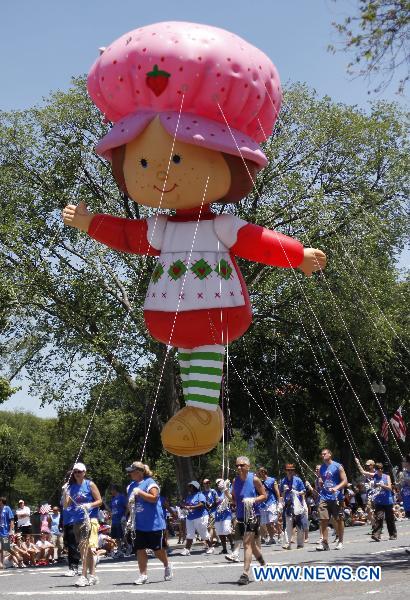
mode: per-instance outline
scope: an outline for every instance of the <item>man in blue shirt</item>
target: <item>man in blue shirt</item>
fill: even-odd
[[[125,520],[125,516],[127,507],[127,498],[121,491],[120,487],[113,483],[110,488],[111,498],[110,506],[111,516],[111,537],[116,540],[118,550],[116,554],[118,558],[123,556],[122,545],[124,533],[123,524]]]
[[[237,521],[235,527],[235,541],[243,537],[244,559],[244,569],[237,583],[240,585],[246,585],[250,583],[249,574],[252,557],[252,553],[261,566],[266,564],[260,549],[260,534],[259,507],[260,503],[265,502],[267,498],[266,490],[260,480],[254,473],[250,471],[250,462],[248,457],[244,456],[239,456],[236,460],[237,475],[233,481],[232,490],[232,500],[236,510]]]
[[[343,519],[343,500],[339,499],[340,493],[347,485],[347,478],[343,466],[339,463],[332,460],[332,453],[328,448],[324,448],[321,452],[321,457],[323,461],[319,471],[318,485],[319,491],[319,505],[318,509],[322,539],[317,545],[316,550],[321,551],[325,551],[329,550],[328,539],[328,528],[329,520],[332,516],[337,536],[337,544],[335,549],[339,550],[343,549],[344,522]]]
[[[297,548],[303,548],[304,544],[304,532],[302,518],[304,510],[304,502],[305,486],[303,482],[299,477],[295,475],[295,466],[292,464],[286,464],[285,467],[286,476],[281,480],[279,488],[282,497],[283,507],[282,519],[284,536],[283,548],[287,550],[291,550],[291,543],[293,528],[296,527],[297,533]]]
[[[10,507],[6,503],[6,497],[0,497],[0,569],[2,570],[4,567],[3,560],[4,562],[4,550],[10,551],[10,535],[14,533],[14,515]]]

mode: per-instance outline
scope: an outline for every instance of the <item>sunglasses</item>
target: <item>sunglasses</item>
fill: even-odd
[[[241,463],[243,464],[236,464],[236,467],[244,467],[249,466],[245,463]]]
[[[74,470],[73,473],[76,474],[84,473],[84,471],[76,470]]]

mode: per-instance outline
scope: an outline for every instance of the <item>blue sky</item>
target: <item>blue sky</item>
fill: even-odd
[[[164,1],[119,0],[2,0],[0,34],[1,71],[0,110],[22,109],[40,103],[52,90],[69,88],[71,76],[86,73],[98,54],[98,47],[105,46],[124,33],[142,25],[169,20],[179,20],[210,24],[230,30],[262,49],[277,66],[282,82],[304,81],[321,95],[329,94],[335,101],[367,107],[370,98],[366,82],[361,78],[352,79],[346,75],[346,65],[350,57],[343,53],[332,54],[327,51],[327,45],[341,43],[331,23],[335,21],[341,22],[346,15],[355,11],[358,2],[354,0],[208,0],[201,2],[189,0]],[[27,397],[27,386],[23,382],[23,389],[0,408],[5,409],[25,408],[43,416],[55,414],[50,407],[40,410],[37,399]],[[392,86],[376,97],[403,102],[394,94],[396,89]]]

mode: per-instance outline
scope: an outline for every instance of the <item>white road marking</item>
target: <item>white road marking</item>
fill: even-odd
[[[365,592],[367,594],[374,594],[381,593],[381,590],[373,590]]]
[[[287,594],[290,592],[283,590],[268,590],[270,591],[256,590],[250,591],[234,590],[230,591],[226,590],[221,591],[211,590],[167,590],[163,588],[159,589],[151,589],[145,585],[137,589],[133,589],[127,590],[123,589],[119,590],[107,589],[108,590],[84,588],[73,590],[63,590],[24,592],[5,592],[0,595],[5,596],[44,596],[88,594],[86,595],[119,594],[145,594],[176,595],[180,596],[187,595],[206,595],[215,597],[222,596],[269,596],[274,594],[279,595]]]

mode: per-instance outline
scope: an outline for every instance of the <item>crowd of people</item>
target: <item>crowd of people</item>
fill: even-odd
[[[170,580],[173,576],[169,555],[177,549],[169,547],[168,536],[178,536],[177,544],[184,544],[180,556],[190,555],[194,541],[202,540],[204,554],[214,554],[217,548],[227,561],[239,562],[239,550],[243,547],[243,571],[238,581],[239,586],[250,583],[250,569],[253,555],[260,566],[265,564],[261,546],[281,543],[284,549],[303,548],[311,530],[321,529],[316,551],[330,551],[329,532],[333,528],[335,550],[343,550],[344,525],[370,525],[371,540],[379,543],[385,521],[390,541],[397,539],[396,520],[410,517],[410,456],[406,456],[396,483],[392,484],[391,476],[383,471],[383,464],[369,459],[363,465],[355,458],[360,479],[355,486],[349,483],[343,466],[334,460],[330,449],[324,448],[321,453],[322,463],[318,465],[311,482],[298,475],[294,464],[286,463],[283,477],[276,479],[263,466],[252,472],[249,459],[244,455],[236,458],[237,475],[232,480],[216,479],[214,488],[210,479],[189,482],[185,498],[175,502],[161,495],[160,487],[148,466],[137,461],[125,469],[131,480],[124,493],[119,485],[112,484],[109,490],[110,500],[104,505],[98,486],[88,477],[84,463],[76,463],[67,476],[62,490],[61,505],[52,507],[46,501],[33,513],[22,499],[13,513],[4,496],[0,498],[0,568],[13,567],[42,566],[68,560],[66,576],[76,577],[75,586],[83,587],[97,584],[96,565],[103,554],[118,558],[135,553],[140,573],[134,583],[139,586],[147,582],[148,557],[153,554],[164,565],[164,580]]]

